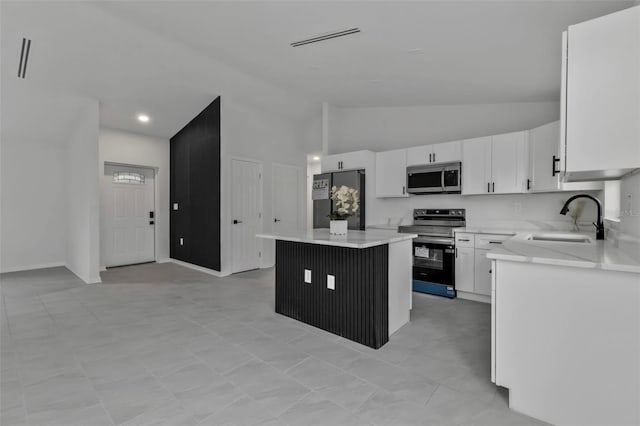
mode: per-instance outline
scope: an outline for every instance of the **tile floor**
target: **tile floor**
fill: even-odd
[[[538,425],[543,424],[507,409],[505,390],[498,390],[490,381],[490,306],[462,300],[448,300],[414,293],[414,306],[411,323],[399,330],[381,350],[373,350],[273,313],[274,270],[254,271],[220,279],[169,263],[116,268],[102,274],[103,284],[85,285],[63,267],[2,275],[1,355],[1,424],[78,426],[101,425],[329,425]]]

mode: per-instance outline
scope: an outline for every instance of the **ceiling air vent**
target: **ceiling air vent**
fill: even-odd
[[[23,38],[22,41],[20,60],[18,72],[18,77],[25,79],[26,75],[27,65],[28,62],[31,43],[30,39]]]
[[[323,41],[331,39],[345,36],[361,32],[359,28],[352,28],[350,29],[342,30],[315,36],[310,38],[292,43],[291,44],[292,47],[297,47],[309,44]]]

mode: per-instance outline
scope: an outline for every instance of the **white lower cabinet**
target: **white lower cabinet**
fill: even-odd
[[[481,249],[475,249],[474,264],[474,276],[475,280],[474,285],[474,293],[490,296],[491,294],[491,261],[485,255],[491,250]]]
[[[474,248],[462,247],[456,247],[455,262],[455,286],[457,291],[474,292]]]
[[[491,268],[491,261],[485,256],[489,251],[501,245],[503,241],[512,237],[512,235],[504,234],[477,234],[464,232],[456,232],[455,237],[456,252],[455,261],[455,286],[459,298],[467,298],[480,301],[490,302],[492,273]]]

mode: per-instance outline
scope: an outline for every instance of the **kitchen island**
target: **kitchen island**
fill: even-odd
[[[636,250],[623,250],[613,241],[597,241],[590,235],[533,231],[520,233],[487,254],[492,264],[492,381],[509,389],[509,405],[512,409],[553,424],[608,425],[640,425],[640,252]]]
[[[377,349],[384,345],[392,334],[409,321],[411,305],[411,293],[412,241],[417,235],[381,230],[351,231],[345,236],[330,235],[328,229],[315,229],[308,231],[295,231],[273,234],[258,234],[257,237],[276,240],[275,312],[284,315],[370,347]]]

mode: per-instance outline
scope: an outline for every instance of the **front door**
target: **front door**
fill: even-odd
[[[303,206],[302,191],[302,170],[298,167],[286,165],[274,164],[273,169],[272,205],[273,215],[273,231],[276,233],[297,230],[300,228],[300,222],[301,210]]]
[[[231,260],[233,273],[260,268],[260,246],[255,235],[260,231],[261,211],[261,163],[252,161],[232,159],[231,198],[231,233],[232,253]]]
[[[155,223],[154,200],[154,169],[109,165],[105,165],[102,181],[102,202],[103,221],[101,241],[102,245],[104,266],[108,267],[150,262],[155,260]]]

